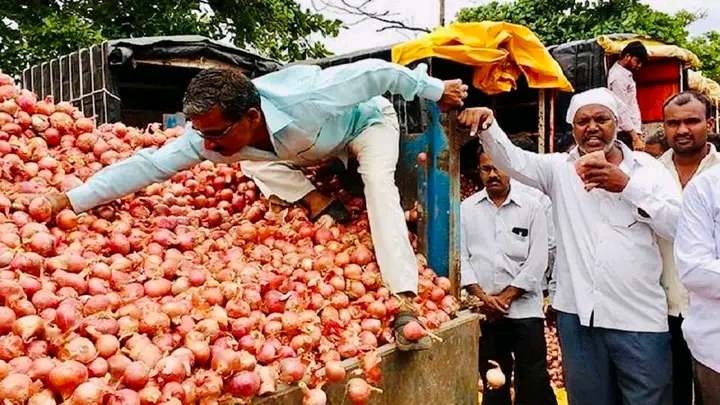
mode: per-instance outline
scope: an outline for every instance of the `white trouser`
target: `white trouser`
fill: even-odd
[[[418,275],[417,262],[408,237],[408,231],[400,201],[399,191],[395,183],[395,173],[399,152],[399,126],[396,113],[391,105],[383,108],[384,118],[383,122],[368,127],[349,144],[348,151],[357,158],[359,165],[358,171],[362,178],[373,244],[383,280],[393,293],[410,292],[417,293]],[[248,162],[242,161],[242,172],[254,179],[260,190],[266,197],[274,195],[288,202],[297,201],[314,188],[301,171],[284,162]]]
[[[252,178],[258,188],[263,195],[268,198],[275,196],[286,202],[293,203],[300,200],[307,194],[315,189],[314,185],[306,178],[304,173],[288,162],[272,161],[241,161],[241,169],[244,175]]]

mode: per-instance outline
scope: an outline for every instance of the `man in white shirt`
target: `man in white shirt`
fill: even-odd
[[[720,318],[717,314],[720,310],[720,186],[720,164],[695,177],[686,187],[683,198],[682,212],[678,225],[674,249],[679,278],[689,293],[690,306],[682,326],[684,335],[692,355],[695,380],[699,393],[699,397],[704,405],[720,404]]]
[[[666,101],[664,107],[664,130],[670,149],[658,159],[667,169],[675,181],[677,190],[682,190],[693,177],[720,162],[720,156],[713,145],[708,142],[708,133],[713,129],[712,106],[709,100],[701,94],[689,91],[675,95]],[[688,311],[688,293],[680,282],[674,261],[672,241],[659,238],[658,242],[663,259],[663,272],[661,282],[666,291],[668,303],[669,326],[671,335],[673,362],[673,405],[693,405],[693,379],[691,355],[681,329],[684,317]]]
[[[619,110],[619,131],[624,132],[631,137],[634,150],[643,150],[644,146],[644,140],[642,134],[642,124],[641,115],[637,99],[637,92],[636,83],[633,77],[633,73],[638,72],[646,61],[648,56],[647,50],[640,41],[633,41],[627,45],[622,51],[620,55],[620,59],[612,66],[608,73],[608,88],[624,103],[625,107]]]
[[[544,336],[542,280],[548,263],[548,233],[545,206],[540,198],[541,192],[510,180],[508,176],[495,168],[491,159],[481,152],[479,162],[480,176],[485,188],[465,200],[461,206],[461,283],[469,292],[482,300],[489,321],[482,325],[480,348],[480,369],[483,380],[489,367],[489,360],[497,361],[506,375],[514,375],[516,405],[557,405],[556,399],[550,385],[546,357],[546,345]],[[512,405],[509,383],[495,390],[486,389],[483,396],[483,405]]]
[[[612,405],[620,403],[634,405],[669,405],[672,398],[670,336],[668,330],[666,297],[660,282],[662,263],[656,238],[673,239],[680,208],[680,195],[666,169],[649,155],[631,150],[617,141],[617,128],[619,101],[608,89],[598,88],[575,95],[571,101],[566,119],[572,126],[577,146],[568,153],[539,155],[516,148],[494,120],[492,111],[486,108],[467,109],[459,117],[460,122],[471,127],[471,136],[480,128],[480,140],[496,165],[515,179],[544,192],[552,200],[557,240],[555,275],[557,286],[552,306],[558,313],[558,325],[569,397],[572,404]]]

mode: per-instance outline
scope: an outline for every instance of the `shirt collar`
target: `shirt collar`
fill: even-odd
[[[623,66],[618,62],[616,62],[616,65],[619,70],[624,74],[628,76],[633,76],[633,73],[628,69]]]
[[[658,158],[658,160],[671,170],[675,171],[674,156],[674,149],[669,149]],[[718,159],[717,149],[713,143],[708,142],[707,145],[709,145],[709,150],[708,154],[704,157],[700,163],[700,166],[713,161],[713,160]]]
[[[507,197],[500,207],[506,206],[512,202],[513,203],[519,206],[523,205],[522,199],[519,196],[520,193],[516,184],[514,180],[510,180],[510,189],[509,193]],[[482,202],[486,201],[494,206],[494,204],[487,193],[487,189],[483,188],[478,194],[477,200],[475,204],[479,204]]]
[[[287,127],[287,126],[293,122],[293,118],[284,112],[280,110],[268,99],[261,96],[261,108],[265,118],[266,124],[270,133],[275,134]]]

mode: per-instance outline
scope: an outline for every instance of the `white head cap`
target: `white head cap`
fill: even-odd
[[[567,113],[566,120],[568,124],[573,124],[575,115],[579,109],[585,106],[595,104],[607,107],[613,114],[617,122],[620,111],[625,108],[624,103],[620,100],[608,89],[603,87],[588,90],[577,94],[572,97]]]

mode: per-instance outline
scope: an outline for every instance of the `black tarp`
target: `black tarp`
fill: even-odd
[[[203,58],[216,60],[247,69],[252,77],[259,76],[279,69],[282,65],[276,61],[245,50],[204,37],[193,35],[183,36],[149,37],[113,40],[108,42],[108,63],[112,68],[132,64],[132,60],[156,60],[177,58],[192,59],[199,59]]]
[[[36,93],[41,97],[52,96],[55,102],[66,101],[71,102],[89,116],[95,117],[98,123],[124,121],[129,124],[141,126],[154,121],[161,122],[163,114],[173,114],[181,109],[182,96],[189,81],[200,68],[186,65],[173,65],[169,60],[204,61],[214,61],[240,68],[250,77],[256,77],[277,70],[283,65],[279,62],[245,50],[200,36],[168,36],[110,40],[36,65],[24,70],[22,76],[22,86]],[[138,63],[152,61],[157,64]]]

